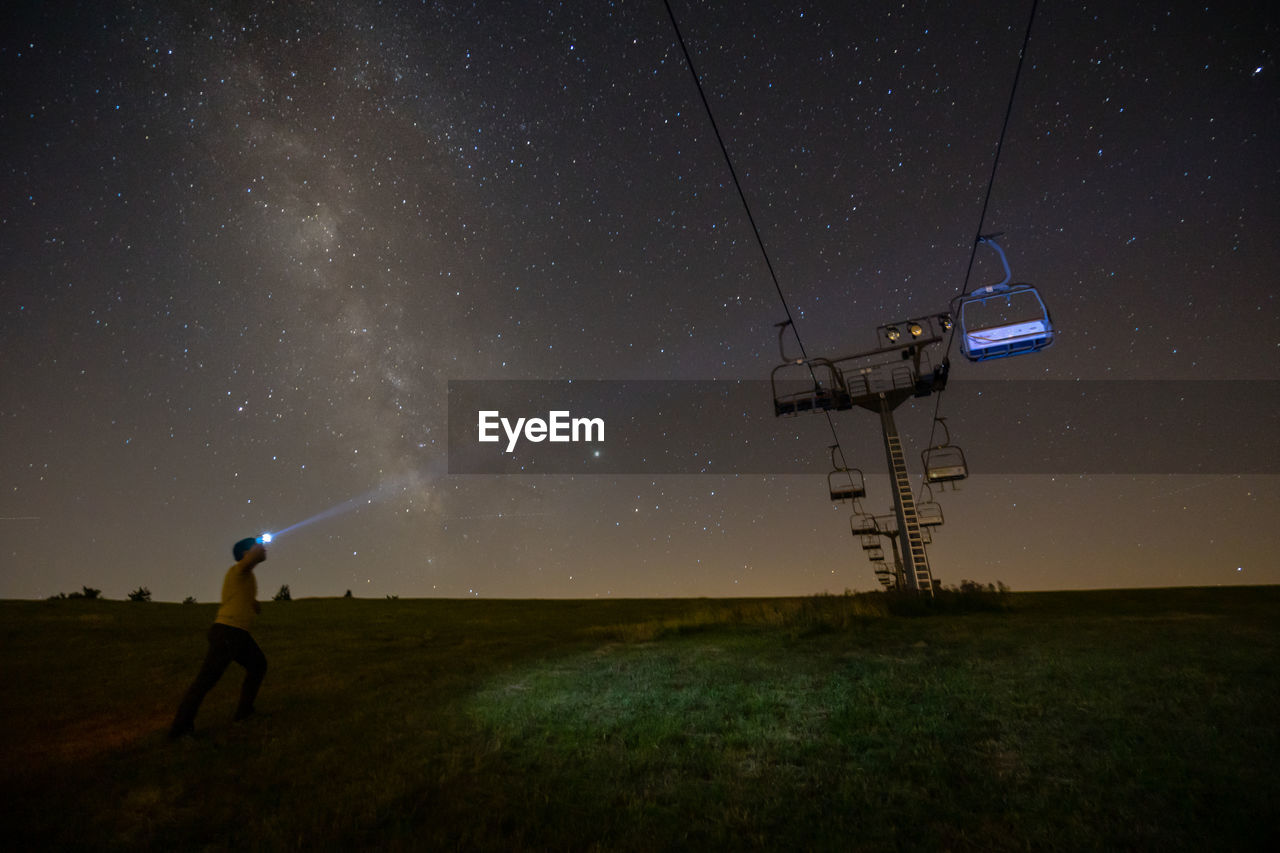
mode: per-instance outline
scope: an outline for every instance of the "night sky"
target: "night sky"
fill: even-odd
[[[766,380],[779,359],[775,327],[784,313],[662,2],[34,2],[18,0],[2,12],[0,259],[0,598],[40,598],[90,585],[112,599],[145,585],[157,600],[216,600],[234,540],[333,512],[278,539],[259,572],[260,598],[286,583],[300,596],[662,597],[808,594],[878,587],[821,473],[694,474],[450,475],[446,391],[450,380]],[[1271,3],[1040,3],[983,229],[1000,232],[1015,276],[1040,288],[1060,333],[1049,350],[976,365],[957,356],[940,408],[975,475],[939,496],[947,518],[929,553],[936,578],[1005,582],[1017,590],[1280,582],[1275,376],[1280,350],[1280,91],[1275,51],[1280,23]],[[811,356],[869,349],[879,324],[944,309],[963,283],[1030,10],[1029,3],[671,2],[800,335]],[[1230,380],[1251,406],[1222,405],[1146,422],[1124,441],[1192,452],[1197,434],[1229,421],[1256,441],[1213,473],[1113,470],[1114,435],[1087,402],[1047,423],[1020,406],[960,405],[966,381],[1128,380],[1147,393]],[[875,417],[858,409],[833,416],[839,438],[868,474],[868,510],[884,514],[892,504]],[[1071,431],[1110,453],[1086,470],[1025,470],[989,459],[983,446],[1031,454]],[[934,406],[932,398],[898,410],[916,480]],[[801,453],[822,462],[831,438],[824,417],[790,420]],[[1002,277],[994,255],[980,250],[971,287]]]

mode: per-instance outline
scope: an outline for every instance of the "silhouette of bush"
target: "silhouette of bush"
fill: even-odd
[[[193,596],[189,596],[184,599],[183,604],[196,604],[197,600]]]
[[[1010,608],[1008,593],[1011,589],[1002,582],[984,584],[962,578],[959,586],[951,587],[939,586],[935,588],[933,596],[923,595],[911,590],[894,590],[883,593],[888,599],[890,613],[896,616],[923,616],[942,613],[983,612],[1004,611]]]
[[[151,599],[151,592],[147,588],[139,586],[139,588],[129,593],[127,598],[131,601],[140,602],[149,602]]]
[[[353,598],[353,596],[352,592],[349,588],[345,593],[344,598],[349,599]]]
[[[60,592],[50,597],[46,600],[87,599],[99,599],[101,590],[92,588],[87,586],[83,586],[82,591],[74,592],[68,594]]]
[[[273,600],[278,601],[291,601],[291,595],[288,584],[286,584],[281,586],[280,590],[274,595]]]
[[[1001,581],[984,584],[970,580],[962,579],[958,587],[947,591],[962,605],[958,609],[976,611],[996,611],[1008,609],[1009,604],[1008,599],[1009,587]]]

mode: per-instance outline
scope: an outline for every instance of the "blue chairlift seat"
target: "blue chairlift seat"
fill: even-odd
[[[979,288],[961,299],[958,316],[962,351],[968,359],[975,362],[1036,352],[1051,345],[1054,339],[1054,331],[1049,312],[1036,289],[1030,284],[1000,285]]]

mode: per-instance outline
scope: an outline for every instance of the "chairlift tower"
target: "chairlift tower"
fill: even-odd
[[[847,410],[858,406],[879,415],[887,461],[893,490],[896,536],[884,531],[874,535],[889,536],[894,547],[898,586],[933,595],[934,583],[915,497],[911,488],[905,455],[893,415],[894,410],[912,398],[927,396],[945,387],[950,365],[947,359],[935,366],[930,363],[927,350],[942,342],[952,323],[949,314],[939,314],[881,326],[877,331],[878,345],[875,349],[833,359],[787,359],[781,339],[789,322],[780,324],[779,340],[784,362],[773,371],[772,384],[777,417],[813,411]]]
[[[933,594],[935,585],[927,555],[928,529],[943,523],[940,506],[933,500],[932,486],[943,488],[969,476],[962,449],[952,444],[944,418],[936,417],[945,435],[943,442],[921,452],[927,500],[918,504],[911,490],[902,444],[892,412],[906,400],[944,390],[950,366],[946,355],[936,367],[928,361],[928,349],[942,342],[953,327],[953,314],[958,318],[958,333],[965,358],[977,362],[1037,352],[1053,344],[1056,333],[1046,305],[1033,284],[1011,284],[1012,274],[1007,257],[995,240],[1000,234],[978,235],[977,244],[990,246],[1000,257],[1005,279],[959,295],[951,301],[950,311],[879,326],[876,349],[837,358],[788,359],[782,339],[792,320],[779,323],[779,347],[783,363],[773,370],[771,380],[776,416],[798,415],[802,412],[844,410],[857,406],[879,414],[893,492],[897,531],[892,532],[877,518],[857,512],[851,520],[851,530],[876,564],[884,563],[879,537],[888,536],[894,548],[897,587]],[[857,507],[856,487],[862,475],[836,459],[837,445],[832,448],[833,471],[828,479],[832,499],[852,499]],[[889,571],[883,565],[875,571],[883,584],[890,585]]]

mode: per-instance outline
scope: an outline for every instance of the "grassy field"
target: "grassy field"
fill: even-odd
[[[1280,849],[1280,587],[1010,594],[998,611],[893,615],[880,594],[773,600],[570,601],[310,600],[267,603],[255,634],[271,662],[255,719],[230,723],[241,673],[234,665],[203,705],[195,737],[171,744],[164,736],[175,706],[201,660],[213,606],[93,601],[0,602],[0,737],[4,835],[9,849],[247,850],[318,849],[660,850],[664,849],[993,850],[1017,849],[1265,850]]]

